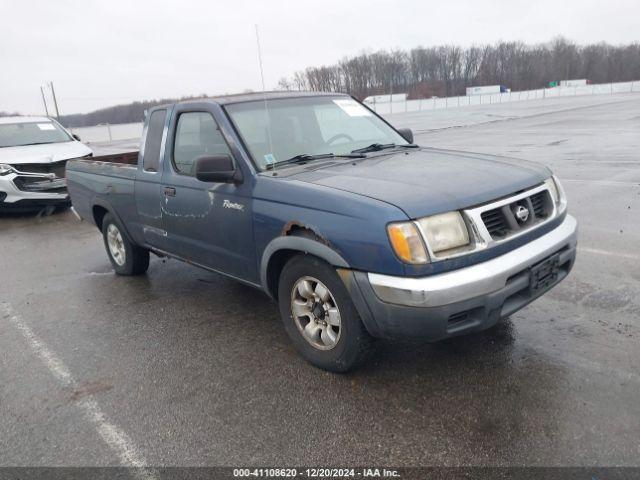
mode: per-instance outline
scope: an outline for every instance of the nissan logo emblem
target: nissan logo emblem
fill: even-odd
[[[530,214],[529,209],[522,205],[520,205],[516,208],[515,215],[519,223],[523,223],[527,221],[529,217]]]

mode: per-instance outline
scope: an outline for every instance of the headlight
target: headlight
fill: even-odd
[[[397,256],[406,263],[418,264],[428,262],[428,257],[421,236],[416,227],[412,222],[397,223],[389,224],[387,228],[390,242]]]
[[[465,246],[470,243],[468,230],[460,212],[455,211],[423,218],[417,221],[422,231],[432,252],[435,253]]]
[[[557,212],[560,213],[566,208],[566,197],[563,189],[557,177],[554,175],[547,179],[545,183],[551,195],[556,207]]]
[[[552,177],[549,177],[545,182],[546,185],[553,199],[556,204],[559,203],[560,198],[559,197],[559,193],[555,182]]]
[[[13,172],[14,170],[12,166],[7,164],[0,164],[0,175],[6,175]]]

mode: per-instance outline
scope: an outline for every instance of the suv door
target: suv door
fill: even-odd
[[[202,155],[230,155],[237,167],[241,168],[214,114],[219,118],[224,115],[218,106],[210,103],[195,103],[175,106],[170,124],[162,178],[163,196],[162,218],[167,237],[167,251],[186,260],[244,280],[253,281],[256,275],[252,222],[251,186],[249,181],[240,184],[228,183],[202,182],[195,177],[195,160]]]

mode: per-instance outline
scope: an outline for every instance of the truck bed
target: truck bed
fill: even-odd
[[[115,163],[121,164],[136,165],[138,161],[138,151],[133,151],[129,152],[120,153],[91,157],[89,160],[98,162]]]
[[[72,202],[78,213],[83,218],[93,218],[93,213],[90,208],[99,200],[114,207],[117,212],[129,212],[131,205],[135,205],[134,198],[135,181],[137,170],[138,152],[126,152],[126,153],[106,155],[82,159],[76,159],[68,162],[66,168],[67,186]]]
[[[106,155],[81,159],[77,159],[69,161],[66,167],[68,179],[72,172],[82,172],[91,174],[112,176],[120,178],[126,178],[135,179],[137,167],[138,155],[138,151]]]

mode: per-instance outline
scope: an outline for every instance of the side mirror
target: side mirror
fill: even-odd
[[[205,182],[230,183],[239,183],[243,180],[240,170],[236,169],[230,156],[223,154],[222,155],[202,156],[197,158],[195,162],[195,175],[198,180]]]
[[[72,137],[77,141],[81,141],[81,138],[76,134],[72,134]]]
[[[398,133],[408,142],[412,144],[413,144],[414,140],[413,133],[411,129],[407,128],[399,128],[401,129],[397,129]]]

